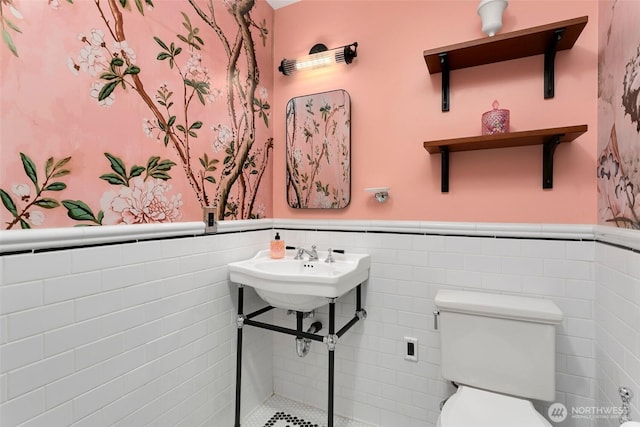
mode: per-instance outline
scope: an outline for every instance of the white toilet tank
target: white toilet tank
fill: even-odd
[[[439,324],[441,348],[441,368],[443,377],[456,383],[526,398],[555,401],[555,325],[562,321],[562,311],[550,300],[497,294],[447,290],[440,290],[435,297],[435,304],[439,312]]]

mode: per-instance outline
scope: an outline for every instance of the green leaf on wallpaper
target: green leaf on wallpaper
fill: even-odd
[[[22,33],[20,29],[11,21],[5,18],[4,17],[4,21],[10,28],[18,33]]]
[[[98,224],[101,224],[101,219],[97,219],[88,205],[80,200],[63,200],[62,202],[63,206],[67,209],[67,214],[71,219],[83,221],[91,221]]]
[[[47,209],[51,209],[55,208],[59,206],[59,202],[54,199],[48,198],[43,198],[35,201],[34,205]]]
[[[43,190],[50,191],[59,191],[63,190],[67,188],[67,186],[65,183],[59,182],[53,182],[45,187]]]
[[[36,189],[38,189],[38,181],[37,176],[36,167],[32,160],[28,156],[21,152],[20,155],[23,165],[25,172],[31,181],[36,185]]]
[[[127,181],[120,176],[116,174],[112,173],[108,173],[110,174],[104,174],[99,177],[99,178],[104,180],[113,185],[119,185],[128,186]]]
[[[145,4],[151,7],[154,7],[154,5],[152,1],[153,0],[145,0]]]
[[[128,66],[124,73],[125,75],[128,74],[132,75],[139,74],[141,70],[140,68],[134,65]]]
[[[144,8],[141,0],[135,0],[136,7],[141,14],[144,15]]]
[[[104,85],[100,91],[99,93],[98,100],[101,101],[109,97],[116,87],[118,83],[118,81],[112,81],[109,83]]]
[[[193,131],[189,130],[191,131],[188,131],[188,133],[191,137],[196,138],[197,138],[197,134]]]
[[[2,36],[4,41],[7,46],[16,57],[18,57],[19,56],[17,50],[10,34],[7,30],[3,28],[2,32]]]
[[[171,55],[169,53],[165,52],[159,52],[157,56],[157,60],[164,60],[168,58],[171,58]]]
[[[180,124],[175,127],[180,131],[184,133],[186,133],[186,131],[185,127]]]
[[[111,61],[110,62],[111,67],[117,66],[119,67],[124,65],[124,61],[122,58],[118,57],[113,57]]]
[[[45,175],[48,176],[50,175],[51,169],[54,163],[54,161],[53,157],[51,157],[47,159],[45,166]]]
[[[104,154],[106,158],[110,161],[112,170],[114,170],[117,174],[126,179],[126,168],[124,164],[120,158],[116,157],[111,154],[107,152],[104,153]]]
[[[169,49],[167,45],[160,39],[158,37],[154,36],[153,38],[161,47],[167,51],[169,51]]]
[[[53,178],[57,178],[70,174],[70,170],[63,169],[63,170],[58,171],[51,176]]]
[[[209,176],[205,178],[205,180],[214,184],[216,183],[216,182],[215,178],[214,178],[210,176]]]
[[[21,228],[24,229],[30,229],[31,227],[27,222],[21,219],[20,222]]]
[[[149,158],[147,164],[147,169],[152,169],[157,165],[159,160],[160,160],[160,157],[156,156],[153,156]]]
[[[173,126],[173,124],[174,124],[176,120],[176,116],[174,115],[175,116],[170,116],[170,117],[167,124],[168,124],[169,127]]]
[[[168,160],[163,160],[154,168],[155,170],[164,171],[169,171],[172,167],[176,165],[176,163],[172,161]]]
[[[129,178],[131,178],[139,176],[146,170],[146,168],[138,165],[133,165],[131,168]]]
[[[169,142],[169,134],[165,134],[164,139],[164,146],[167,147]]]
[[[0,190],[0,197],[2,201],[3,204],[8,211],[13,214],[14,217],[18,215],[16,206],[11,197],[8,193],[1,189]]]
[[[118,74],[107,72],[104,73],[100,75],[100,78],[109,81],[117,79],[121,78],[120,77]]]
[[[189,128],[190,130],[195,129],[200,129],[202,127],[203,123],[200,121],[195,121]]]
[[[158,179],[165,180],[171,179],[171,176],[167,173],[176,163],[167,159],[160,161],[159,162],[160,158],[156,156],[152,156],[147,163],[147,175],[145,180],[149,177]]]
[[[165,180],[171,179],[171,177],[168,173],[160,171],[156,171],[152,173],[149,175],[153,178],[162,180],[167,181]]]
[[[67,157],[65,158],[60,160],[55,164],[54,169],[55,170],[56,170],[65,165],[71,160],[71,157]]]
[[[128,0],[119,0],[120,3],[123,8],[130,9],[130,6],[128,4]]]

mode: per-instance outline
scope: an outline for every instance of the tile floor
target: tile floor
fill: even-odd
[[[325,427],[327,424],[327,416],[326,411],[296,402],[277,395],[273,395],[244,420],[241,427]],[[366,424],[346,418],[334,416],[334,427],[373,427],[370,425]]]

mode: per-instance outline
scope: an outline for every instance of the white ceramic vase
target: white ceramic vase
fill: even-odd
[[[494,36],[502,27],[502,15],[508,4],[508,0],[481,0],[479,5],[477,11],[481,18],[482,22],[482,31],[490,36]]]

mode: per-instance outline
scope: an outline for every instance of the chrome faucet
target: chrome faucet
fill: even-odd
[[[312,245],[312,246],[311,250],[308,250],[301,247],[297,248],[297,253],[294,259],[299,260],[303,259],[303,255],[306,253],[309,257],[308,261],[315,261],[319,259],[317,254],[316,245]]]

